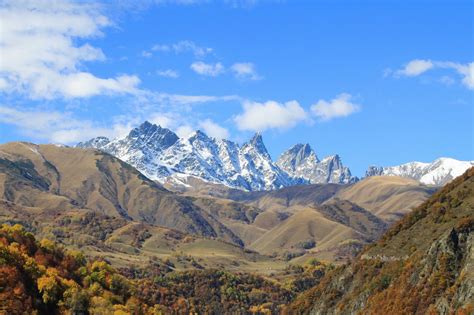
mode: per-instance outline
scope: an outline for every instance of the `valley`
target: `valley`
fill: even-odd
[[[101,151],[49,145],[36,145],[29,143],[10,143],[0,146],[1,174],[0,191],[3,203],[9,206],[2,209],[2,221],[22,224],[28,226],[40,235],[83,250],[92,256],[105,258],[120,265],[143,262],[152,259],[168,260],[181,269],[218,266],[232,270],[255,271],[267,274],[280,271],[294,261],[305,261],[311,258],[323,259],[335,263],[340,263],[353,256],[365,245],[377,239],[394,220],[376,211],[382,211],[396,217],[408,212],[432,194],[434,189],[409,180],[390,177],[371,177],[351,185],[327,184],[313,184],[287,187],[279,190],[249,192],[195,179],[188,189],[171,190],[174,186],[164,186],[147,178],[127,164]],[[378,188],[373,190],[374,181]]]
[[[411,180],[394,177],[371,177],[350,185],[324,184],[295,186],[267,192],[248,192],[220,186],[214,190],[218,195],[206,197],[203,188],[211,184],[205,183],[187,191],[173,192],[150,180],[120,160],[99,151],[26,143],[10,143],[0,146],[1,178],[0,227],[0,285],[1,308],[26,311],[39,308],[43,313],[71,310],[141,312],[147,314],[180,312],[257,313],[293,314],[298,313],[335,314],[357,310],[394,313],[443,312],[454,309],[467,314],[473,309],[472,234],[474,227],[474,167],[438,191]],[[147,196],[139,203],[134,196]]]
[[[146,313],[157,307],[168,312],[172,310],[209,310],[200,294],[191,287],[181,290],[183,279],[191,277],[198,283],[205,283],[220,274],[219,285],[227,285],[228,277],[243,277],[237,289],[246,300],[237,303],[234,296],[223,295],[211,308],[219,312],[234,310],[279,313],[307,313],[312,309],[331,310],[334,300],[329,290],[335,275],[350,284],[352,277],[346,278],[348,269],[374,261],[391,271],[392,265],[410,260],[425,264],[415,253],[427,251],[425,239],[437,241],[453,227],[451,239],[463,238],[461,246],[469,245],[472,222],[472,169],[442,189],[408,178],[393,176],[371,176],[347,184],[327,183],[293,185],[273,190],[248,191],[213,182],[191,175],[170,176],[163,183],[149,179],[132,166],[102,150],[54,145],[40,145],[24,142],[14,142],[0,145],[0,220],[6,233],[32,233],[41,243],[52,242],[61,250],[81,253],[88,262],[84,267],[93,272],[99,262],[110,273],[133,276],[125,286],[144,286],[153,292],[169,287],[169,300],[162,300],[158,305],[154,299],[137,297]],[[466,294],[472,297],[472,287],[459,278],[457,286],[469,292],[451,297],[468,308]],[[464,247],[460,250],[456,268],[467,268],[467,279],[471,278]],[[354,308],[376,307],[380,293],[374,292],[374,303],[364,307],[358,301],[351,302]],[[125,303],[128,299],[108,284],[102,284],[103,290],[109,290]],[[249,292],[262,285],[267,290],[255,299]],[[83,295],[91,299],[92,287],[81,288]],[[23,287],[15,289],[34,295],[39,293]],[[455,279],[460,271],[451,271],[450,278]],[[154,284],[149,283],[150,272],[154,273]],[[5,303],[15,303],[7,293]],[[364,294],[355,289],[346,294]],[[106,307],[119,307],[118,301]],[[452,307],[449,300],[442,307]],[[315,299],[313,294],[321,294],[322,298]],[[188,307],[178,302],[185,299]]]

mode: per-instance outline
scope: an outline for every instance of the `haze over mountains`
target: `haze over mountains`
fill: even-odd
[[[351,174],[350,169],[342,164],[341,158],[336,154],[320,160],[309,144],[296,144],[282,154],[276,162],[272,160],[259,133],[255,134],[251,140],[241,146],[229,140],[212,138],[199,130],[182,139],[170,130],[144,121],[139,127],[132,129],[127,136],[111,140],[104,137],[99,137],[77,144],[78,148],[95,148],[111,154],[135,167],[150,179],[163,183],[167,181],[180,185],[186,185],[189,175],[203,180],[249,191],[272,190],[295,185],[328,183],[347,184],[360,180]],[[366,176],[383,175],[392,175],[415,179],[425,184],[438,186],[443,185],[462,173],[474,164],[472,161],[461,161],[445,158],[441,158],[432,163],[413,162],[393,167],[369,167]]]

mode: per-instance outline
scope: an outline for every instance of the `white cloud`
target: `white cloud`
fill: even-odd
[[[125,75],[116,77],[115,79],[101,79],[87,72],[80,72],[58,77],[56,83],[59,92],[66,97],[88,97],[101,94],[110,94],[114,93],[118,94],[129,93],[133,93],[137,92],[136,86],[138,85],[140,81],[138,77]],[[48,87],[40,86],[40,88],[46,88],[43,90],[36,90],[36,92],[45,95],[49,95]]]
[[[455,81],[452,77],[448,76],[443,76],[440,78],[440,82],[448,86],[449,86],[455,83]]]
[[[189,52],[193,53],[196,58],[201,58],[213,52],[213,48],[203,47],[199,46],[192,41],[185,40],[172,44],[157,44],[152,47],[153,51],[165,52],[169,52],[171,51],[177,54],[183,53],[185,52]]]
[[[342,93],[335,98],[330,101],[320,100],[315,104],[311,105],[311,112],[317,117],[323,120],[330,120],[334,118],[349,116],[351,114],[360,110],[360,106],[351,102],[351,95],[346,93]]]
[[[1,48],[0,69],[0,78],[4,83],[0,87],[4,92],[25,94],[34,99],[50,99],[58,97],[87,97],[99,94],[112,93],[129,93],[134,91],[140,80],[135,76],[124,75],[114,78],[100,78],[83,70],[85,62],[105,60],[105,56],[101,49],[94,47],[87,43],[79,44],[77,40],[85,40],[103,35],[101,30],[111,24],[109,20],[99,12],[98,6],[86,3],[75,3],[61,0],[51,3],[39,1],[8,1],[0,3],[0,18],[2,22],[0,30],[0,44]]]
[[[101,127],[89,120],[80,120],[73,117],[71,113],[66,113],[55,111],[23,110],[19,110],[8,106],[0,105],[0,122],[8,125],[12,125],[18,128],[20,132],[27,136],[37,140],[45,140],[55,143],[72,144],[80,141],[87,140],[98,135],[111,136],[115,136],[123,126],[119,124],[114,124],[112,128]]]
[[[395,72],[395,76],[399,76],[401,75],[414,77],[422,74],[430,70],[435,69],[450,69],[456,71],[456,73],[462,77],[461,83],[469,89],[474,89],[474,62],[463,64],[455,62],[449,61],[438,61],[424,60],[416,59],[411,61],[405,65],[405,67]],[[451,80],[442,79],[448,76],[443,76],[440,81],[443,83],[452,82]]]
[[[262,78],[258,75],[258,74],[255,69],[255,65],[252,63],[246,62],[244,63],[235,63],[231,66],[231,70],[237,78],[241,79],[258,80]]]
[[[403,69],[396,71],[396,75],[413,76],[417,76],[433,68],[434,66],[431,60],[423,60],[417,59],[409,62],[405,65]]]
[[[274,101],[268,101],[264,103],[252,102],[247,101],[243,103],[244,112],[241,114],[236,116],[234,120],[240,130],[262,131],[273,128],[282,129],[290,128],[303,121],[308,120],[308,116],[304,109],[299,104],[297,101],[290,101],[282,104]]]
[[[184,138],[188,136],[195,131],[194,130],[190,125],[182,125],[178,127],[175,132],[180,138]]]
[[[138,100],[143,101],[151,102],[152,106],[156,106],[158,104],[168,107],[171,105],[190,105],[206,103],[211,102],[221,102],[236,101],[240,100],[240,97],[236,95],[216,96],[208,95],[187,95],[175,94],[163,93],[143,92],[143,98]],[[144,104],[139,105],[143,106]]]
[[[164,128],[172,128],[175,124],[175,118],[173,114],[169,113],[153,113],[147,120]]]
[[[169,69],[165,69],[167,70],[158,70],[157,73],[160,76],[170,78],[177,78],[179,77],[179,73],[175,70]]]
[[[145,58],[150,58],[154,55],[150,52],[145,50],[143,52],[142,50],[141,56]]]
[[[463,64],[447,61],[449,62],[436,62],[435,65],[436,67],[455,70],[458,74],[462,76],[462,83],[469,89],[474,89],[474,62]]]
[[[460,69],[458,69],[458,73],[459,71],[464,77],[462,81],[464,85],[470,89],[474,89],[474,62],[472,62],[467,65],[468,66],[464,66]]]
[[[209,64],[199,61],[200,62],[195,62],[191,64],[190,68],[197,73],[201,75],[208,76],[216,77],[224,72],[224,67],[221,63]]]
[[[206,134],[212,137],[219,139],[225,139],[229,138],[229,131],[225,128],[221,126],[209,119],[206,119],[206,120],[199,122],[199,127],[203,129]]]

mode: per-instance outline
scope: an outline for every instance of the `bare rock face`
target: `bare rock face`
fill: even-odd
[[[358,180],[357,178],[352,176],[350,170],[342,164],[341,158],[337,155],[329,156],[320,161],[316,154],[310,146],[309,144],[297,144],[286,151],[282,154],[276,163],[278,166],[292,176],[306,180],[311,184],[330,183],[346,184],[354,182]]]
[[[261,134],[257,133],[251,140],[241,146],[229,140],[212,138],[199,130],[184,138],[180,138],[168,129],[146,122],[134,129],[125,137],[117,139],[111,141],[103,136],[78,144],[78,148],[95,148],[111,154],[128,163],[136,168],[150,179],[163,183],[171,178],[175,181],[182,182],[183,176],[193,176],[212,183],[223,184],[230,187],[251,191],[272,190],[294,185],[309,183],[305,178],[291,176],[272,161],[263,141]]]

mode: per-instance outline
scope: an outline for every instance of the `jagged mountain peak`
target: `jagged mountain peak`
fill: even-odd
[[[350,170],[342,164],[341,158],[337,154],[329,156],[320,161],[314,151],[309,144],[302,144],[301,143],[293,146],[282,154],[277,162],[278,166],[292,176],[302,178],[312,183],[348,183],[356,181],[357,179],[351,175]]]
[[[162,127],[158,125],[150,122],[147,120],[146,120],[137,128],[142,129],[147,129],[155,127],[156,129],[156,127],[160,127],[160,128]]]
[[[339,155],[337,154],[333,155],[331,155],[324,158],[323,159],[321,162],[322,163],[331,163],[336,166],[335,167],[339,168],[342,167],[342,161]]]
[[[287,157],[288,163],[273,162],[264,143],[262,135],[259,131],[247,142],[241,146],[231,140],[210,138],[205,132],[198,130],[183,138],[179,138],[173,131],[150,122],[146,121],[139,126],[131,130],[127,136],[112,140],[102,137],[98,137],[77,145],[82,148],[91,147],[110,153],[135,167],[148,177],[163,183],[170,175],[179,181],[186,175],[195,176],[208,181],[246,190],[263,190],[276,189],[297,184],[302,184],[310,182],[306,175],[314,173],[318,174],[311,177],[315,183],[345,183],[350,181],[350,172],[341,165],[339,157],[324,164],[318,164],[320,162],[309,144],[297,144],[287,151]],[[287,164],[292,165],[289,169],[284,166]]]
[[[212,139],[206,134],[202,131],[200,130],[196,130],[190,134],[186,137],[188,140],[188,141],[192,142],[196,140],[207,141],[212,141]]]
[[[283,168],[287,171],[294,171],[304,163],[318,163],[319,160],[315,153],[309,144],[298,143],[293,146],[286,151],[281,154],[277,162],[278,165]]]
[[[160,127],[160,126],[146,121],[138,127],[132,129],[127,137],[121,141],[122,140],[118,140],[118,142],[129,141],[137,141],[137,144],[145,144],[152,147],[156,149],[162,150],[167,148],[175,143],[179,138],[176,134],[169,129]]]
[[[150,136],[155,137],[159,136],[166,137],[170,137],[178,139],[178,137],[174,132],[167,128],[164,128],[159,125],[154,124],[147,121],[146,121],[137,127],[132,129],[129,134],[128,136],[131,137],[136,137],[143,136],[141,137]]]
[[[99,148],[104,146],[110,143],[110,142],[109,138],[103,136],[99,136],[99,137],[94,138],[87,141],[78,143],[77,146],[77,147],[84,148]]]
[[[383,167],[378,166],[374,165],[370,165],[365,173],[365,177],[375,176],[379,176],[383,174]]]
[[[256,132],[253,136],[249,142],[253,145],[256,145],[263,144],[263,138],[261,132]]]
[[[250,140],[250,141],[244,144],[242,148],[247,151],[250,150],[254,150],[259,154],[269,159],[271,159],[269,154],[263,141],[263,138],[261,132],[258,132],[254,134],[254,135]]]
[[[297,144],[296,144],[286,151],[287,152],[291,153],[296,155],[302,159],[306,158],[312,154],[316,154],[308,143],[305,144],[299,143]]]

